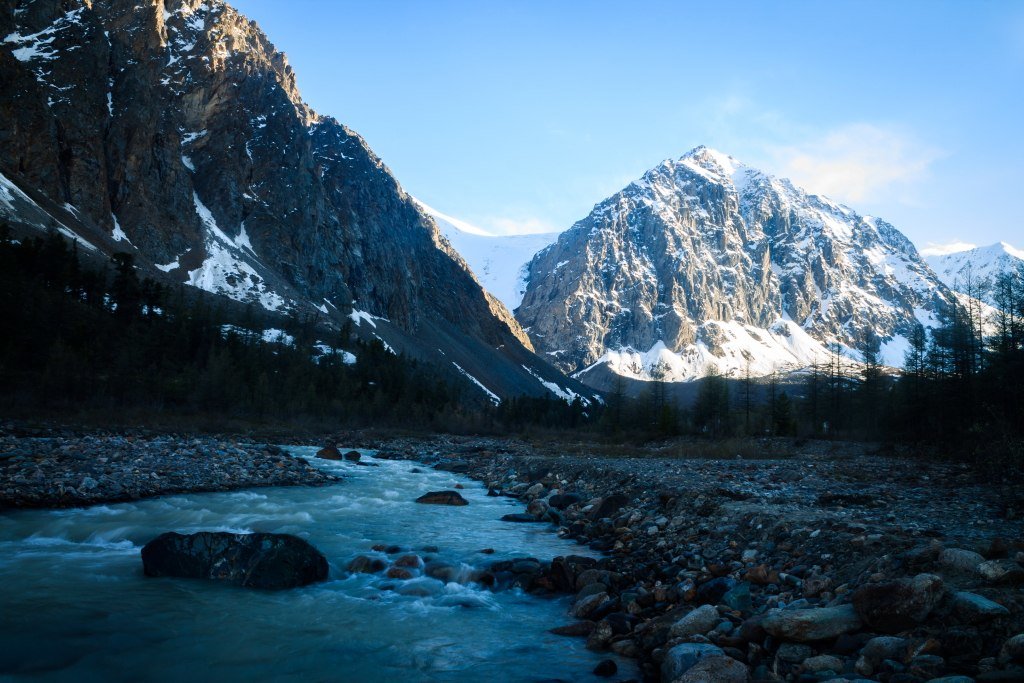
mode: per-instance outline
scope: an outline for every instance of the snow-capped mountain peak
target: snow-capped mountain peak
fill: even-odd
[[[750,366],[754,374],[800,368],[827,357],[826,345],[838,343],[846,355],[857,357],[859,348],[876,340],[887,363],[899,365],[910,334],[919,325],[934,326],[939,309],[953,302],[953,295],[923,262],[911,242],[890,224],[794,186],[708,147],[697,147],[678,159],[663,162],[596,207],[530,262],[528,287],[516,316],[538,350],[549,354],[565,370],[585,374],[599,364],[640,379],[687,379],[714,371],[733,374]]]
[[[746,165],[729,155],[719,151],[702,145],[695,148],[681,157],[678,163],[725,177],[734,177],[737,173],[749,169]]]

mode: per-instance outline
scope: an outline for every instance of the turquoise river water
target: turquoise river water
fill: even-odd
[[[310,460],[345,477],[342,483],[324,488],[269,488],[235,492],[182,495],[74,510],[21,511],[0,515],[0,680],[93,681],[480,681],[598,680],[589,672],[605,656],[586,651],[583,639],[554,636],[546,630],[569,622],[567,599],[543,599],[512,591],[497,592],[424,578],[401,582],[374,575],[344,575],[348,561],[379,543],[416,550],[437,545],[436,559],[478,567],[500,559],[585,554],[587,549],[557,538],[547,526],[499,522],[500,515],[520,510],[510,499],[488,497],[482,485],[459,475],[431,470],[408,461],[375,460],[364,451],[364,460],[380,465],[370,468],[346,462]],[[183,532],[206,530],[285,532],[305,537],[326,555],[332,568],[328,582],[281,592],[252,591],[207,581],[145,578],[139,552],[143,544],[168,530]],[[424,492],[452,487],[461,482],[469,507],[419,505],[411,501]],[[627,662],[619,661],[620,676],[635,673]],[[310,457],[315,448],[295,448],[296,453]],[[494,555],[481,555],[483,548],[494,548]]]

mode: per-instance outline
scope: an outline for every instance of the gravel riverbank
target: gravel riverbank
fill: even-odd
[[[539,565],[522,564],[512,583],[534,593],[573,593],[576,602],[557,632],[586,637],[590,648],[636,658],[650,680],[709,681],[784,680],[870,680],[887,682],[1024,680],[1024,528],[1020,516],[1022,493],[1012,480],[1000,486],[956,465],[864,455],[854,446],[842,451],[825,444],[786,460],[699,460],[674,457],[613,457],[559,454],[504,440],[440,438],[431,440],[390,440],[375,444],[385,457],[410,458],[477,478],[496,491],[519,498],[528,508],[514,520],[553,524],[559,534],[608,553],[599,561],[570,556]],[[516,568],[496,565],[491,570],[504,581]]]
[[[3,435],[0,439],[0,509],[54,507],[76,507],[112,502],[120,502],[176,493],[232,490],[266,486],[323,485],[335,482],[337,478],[320,470],[272,445],[208,437],[145,436],[50,436],[30,437]]]

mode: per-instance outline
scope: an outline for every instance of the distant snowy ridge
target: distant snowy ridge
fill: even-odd
[[[973,296],[992,306],[996,305],[994,290],[995,280],[999,274],[1015,270],[1024,274],[1024,250],[1017,249],[1004,241],[995,244],[942,255],[928,256],[926,260],[941,280],[949,287],[963,294]]]

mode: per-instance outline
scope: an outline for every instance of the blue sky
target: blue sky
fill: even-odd
[[[1024,247],[1024,2],[720,2],[394,1],[235,0],[231,3],[259,24],[295,68],[302,96],[320,113],[332,115],[361,134],[409,192],[439,210],[498,233],[565,229],[588,213],[592,206],[663,160],[703,143],[895,224],[921,247],[958,241],[982,245],[1002,240]]]

